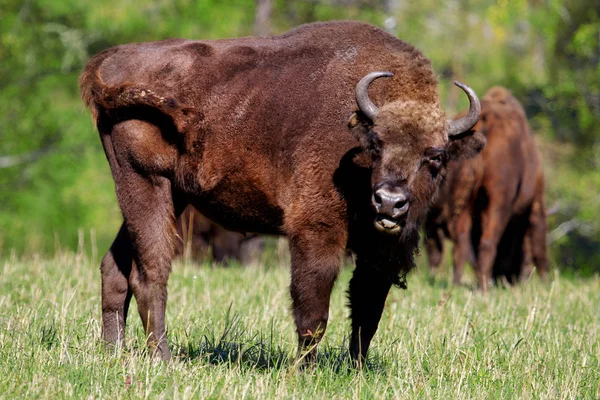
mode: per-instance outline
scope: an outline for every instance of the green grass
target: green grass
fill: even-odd
[[[494,288],[486,297],[468,287],[452,288],[447,275],[431,281],[422,267],[409,277],[409,290],[392,289],[370,354],[368,368],[361,372],[348,368],[345,348],[349,331],[345,294],[351,270],[344,270],[332,294],[331,319],[324,342],[319,346],[319,362],[315,369],[301,372],[293,360],[296,346],[288,292],[289,268],[274,266],[216,269],[205,266],[175,264],[170,281],[167,317],[170,345],[175,357],[171,363],[158,362],[146,354],[142,329],[134,303],[130,311],[126,347],[111,354],[100,342],[100,281],[98,263],[78,255],[63,255],[53,260],[7,260],[0,267],[0,398],[296,398],[300,399],[327,398],[552,398],[600,398],[600,277],[585,280],[567,279],[556,273],[548,284],[534,280],[516,288]]]

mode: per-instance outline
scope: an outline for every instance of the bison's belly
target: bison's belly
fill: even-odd
[[[268,234],[282,234],[283,216],[283,211],[268,194],[258,188],[249,181],[241,181],[231,177],[225,177],[213,188],[199,193],[194,204],[198,210],[215,222],[229,230],[241,232],[248,232]]]

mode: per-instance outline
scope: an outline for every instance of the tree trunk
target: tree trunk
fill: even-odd
[[[271,15],[273,4],[273,0],[256,0],[255,30],[254,31],[257,36],[267,36],[271,34]]]

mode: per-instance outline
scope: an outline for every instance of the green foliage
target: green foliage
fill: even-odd
[[[329,323],[324,341],[319,346],[316,370],[300,371],[294,360],[296,336],[289,307],[289,269],[276,265],[247,268],[214,269],[206,266],[176,264],[170,279],[167,318],[170,346],[175,357],[170,363],[157,362],[146,355],[142,325],[133,301],[126,331],[126,347],[112,352],[103,347],[100,338],[100,307],[98,262],[79,255],[63,255],[53,260],[11,260],[2,265],[0,305],[0,356],[0,393],[7,398],[297,398],[310,399],[373,398],[506,399],[557,398],[600,398],[600,334],[596,312],[600,306],[600,279],[567,279],[556,273],[546,285],[535,280],[517,288],[494,288],[484,297],[464,287],[449,288],[451,276],[428,282],[424,268],[409,276],[408,291],[392,289],[364,371],[350,370],[346,352],[348,328],[345,290],[351,273],[345,269],[333,291]]]
[[[553,126],[559,139],[568,140],[583,146],[594,145],[598,139],[598,123],[600,119],[600,10],[589,6],[586,1],[572,1],[565,3],[563,11],[567,16],[556,20],[556,37],[551,50],[553,56],[549,62],[552,76],[551,83],[544,89],[549,102],[554,103],[553,107],[561,110],[565,114],[569,113],[571,118],[553,119]]]
[[[90,118],[78,97],[77,76],[90,56],[107,47],[121,43],[179,37],[209,39],[250,35],[255,31],[255,0],[174,0],[144,1],[0,0],[0,157],[17,157],[20,162],[0,170],[0,255],[16,250],[20,253],[50,253],[61,247],[77,247],[79,228],[87,235],[94,230],[101,252],[109,245],[120,223],[120,216],[108,167]],[[598,271],[600,256],[589,250],[600,245],[600,229],[594,219],[598,209],[597,149],[600,123],[600,14],[584,0],[451,1],[313,0],[275,1],[271,16],[273,33],[280,33],[305,22],[335,19],[359,19],[381,26],[386,18],[393,16],[397,23],[394,34],[423,50],[439,74],[444,101],[450,113],[466,108],[466,99],[451,83],[454,78],[466,82],[482,94],[492,85],[506,85],[524,104],[535,130],[549,149],[569,144],[570,152],[551,158],[548,175],[548,205],[563,204],[551,220],[551,229],[575,220],[577,227],[553,242],[551,250],[559,264]]]
[[[583,275],[599,272],[600,256],[597,251],[600,241],[600,226],[596,216],[600,214],[600,199],[597,189],[600,185],[600,161],[598,144],[587,151],[579,150],[572,146],[559,143],[540,140],[541,149],[544,154],[545,167],[547,204],[553,209],[554,215],[549,217],[549,224],[553,229],[549,236],[550,250],[557,265],[564,269]],[[585,167],[592,164],[592,168]]]

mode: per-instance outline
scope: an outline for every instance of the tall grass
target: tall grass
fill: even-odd
[[[65,398],[343,398],[600,398],[600,277],[585,280],[567,279],[556,273],[548,284],[533,280],[524,286],[493,289],[486,297],[468,287],[451,287],[449,275],[430,280],[422,267],[409,277],[409,290],[392,290],[370,353],[368,367],[361,372],[348,367],[346,348],[349,330],[345,292],[352,270],[344,269],[332,295],[331,319],[324,342],[320,344],[317,368],[302,372],[293,359],[296,346],[288,292],[289,269],[275,265],[262,265],[250,268],[215,269],[205,265],[175,264],[170,281],[167,317],[170,345],[175,357],[171,363],[158,362],[146,354],[142,329],[134,302],[129,315],[126,346],[112,353],[101,344],[100,283],[98,265],[83,255],[63,254],[51,260],[11,258],[0,265],[0,397]]]

